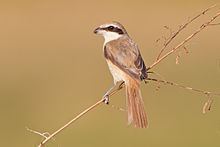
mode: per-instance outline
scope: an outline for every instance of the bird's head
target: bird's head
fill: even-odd
[[[101,25],[94,30],[94,33],[100,35],[102,35],[104,37],[105,41],[105,43],[109,42],[110,41],[115,40],[125,35],[127,35],[127,33],[125,29],[120,23],[116,22],[112,22],[110,23],[106,23]]]

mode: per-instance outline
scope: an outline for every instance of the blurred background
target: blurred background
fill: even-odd
[[[1,0],[0,5],[0,99],[0,134],[1,146],[32,147],[39,145],[42,138],[27,131],[26,127],[42,132],[53,132],[86,108],[101,98],[108,88],[112,86],[112,78],[105,62],[102,50],[103,38],[93,34],[93,30],[100,24],[114,20],[121,22],[126,28],[130,35],[138,44],[147,65],[152,64],[156,57],[163,41],[156,43],[156,39],[169,35],[169,31],[163,27],[168,26],[174,30],[187,21],[189,17],[194,16],[209,6],[219,2],[219,0],[207,1],[208,0],[150,1],[139,0],[133,1],[120,1],[113,0],[109,1],[97,0],[90,1],[66,0],[62,1],[54,0],[35,1],[21,0]],[[209,146],[216,147],[220,145],[220,97],[215,97],[211,112],[204,115],[201,110],[206,99],[205,95],[170,86],[162,86],[157,92],[156,83],[142,84],[142,92],[150,122],[149,129],[136,129],[126,125],[126,113],[112,108],[111,104],[125,109],[125,97],[124,90],[113,96],[110,106],[103,105],[98,107],[55,137],[55,141],[51,141],[46,145],[50,147],[54,146],[67,147],[73,146],[88,147],[103,146],[107,147],[118,146],[135,147],[133,146],[173,147],[177,146],[182,147]],[[197,36],[186,46],[190,54],[180,53],[179,65],[175,64],[176,53],[174,54],[155,67],[153,71],[160,73],[165,79],[200,89],[220,92],[220,26],[213,26],[206,29]],[[219,6],[201,17],[179,36],[172,46],[185,38],[219,10]]]

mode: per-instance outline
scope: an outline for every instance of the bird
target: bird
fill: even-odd
[[[139,128],[148,128],[148,122],[144,104],[140,89],[141,81],[147,78],[147,69],[138,47],[137,45],[128,34],[126,30],[123,25],[115,21],[111,22],[107,23],[101,25],[94,30],[94,34],[100,35],[104,37],[104,41],[103,48],[104,56],[107,62],[110,71],[113,77],[114,82],[114,86],[121,81],[124,85],[125,83],[126,99],[127,117],[128,125],[133,124],[134,127]],[[104,97],[108,98],[108,91]],[[109,91],[113,89],[111,88]]]

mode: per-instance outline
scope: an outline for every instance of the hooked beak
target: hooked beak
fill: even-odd
[[[96,34],[98,34],[98,33],[100,29],[100,27],[96,28],[93,32]]]

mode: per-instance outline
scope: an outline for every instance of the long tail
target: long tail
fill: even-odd
[[[125,82],[126,88],[127,105],[128,117],[128,124],[134,124],[135,127],[140,128],[147,128],[148,126],[147,116],[144,107],[144,103],[141,94],[140,87],[140,83],[135,80],[131,79],[130,79]]]

